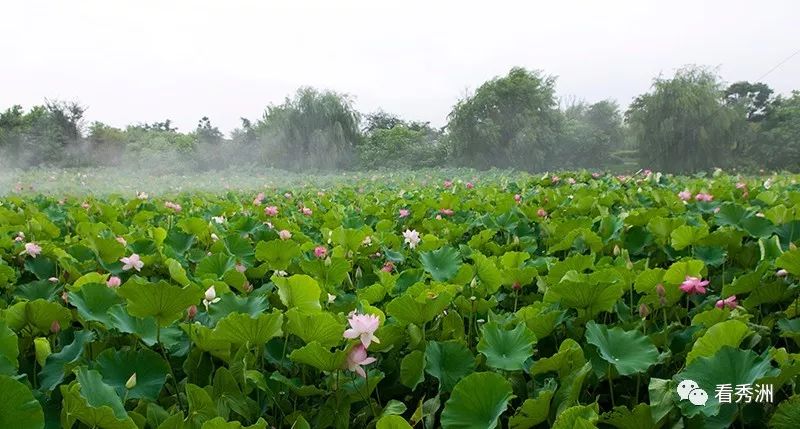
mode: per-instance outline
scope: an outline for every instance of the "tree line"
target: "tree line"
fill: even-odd
[[[540,71],[518,68],[484,83],[454,106],[443,128],[380,111],[364,115],[355,109],[352,98],[344,94],[304,87],[280,104],[267,107],[259,120],[241,119],[241,125],[227,137],[204,116],[191,132],[181,132],[169,121],[133,124],[121,129],[98,122],[84,123],[85,107],[73,102],[53,101],[26,110],[17,105],[0,112],[0,160],[15,166],[163,165],[165,169],[180,165],[202,170],[221,169],[237,166],[268,167],[297,171],[321,171],[339,169],[406,168],[450,166],[514,168],[529,171],[584,168],[617,170],[647,168],[671,172],[693,172],[721,168],[800,170],[800,91],[787,96],[776,95],[765,83],[740,81],[726,86],[712,69],[692,66],[680,69],[671,77],[656,77],[649,91],[637,97],[624,112],[615,101],[562,103],[555,94],[556,78]]]

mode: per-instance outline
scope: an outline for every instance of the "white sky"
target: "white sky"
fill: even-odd
[[[453,104],[469,90],[517,65],[558,75],[558,96],[596,101],[612,97],[625,107],[633,97],[647,90],[658,73],[671,74],[683,64],[714,65],[726,81],[754,80],[800,48],[800,1],[772,1],[528,1],[298,1],[7,1],[0,5],[0,110],[19,103],[27,108],[48,98],[76,100],[89,107],[86,117],[118,126],[170,118],[186,132],[205,114],[225,132],[239,125],[240,116],[257,119],[269,103],[279,103],[303,84],[354,95],[357,108],[365,113],[381,108],[409,119],[431,121],[435,126],[443,125]],[[799,54],[762,80],[783,94],[800,87],[800,58]]]

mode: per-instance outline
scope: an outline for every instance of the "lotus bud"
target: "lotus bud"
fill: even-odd
[[[660,297],[659,300],[659,305],[663,307],[667,305],[667,302],[665,297]]]
[[[788,275],[788,271],[784,269],[781,269],[777,271],[776,274],[777,277],[785,277]]]
[[[664,286],[660,283],[656,285],[655,290],[659,297],[665,297],[665,293],[666,293]]]
[[[633,268],[633,264],[629,259],[626,264],[626,268],[629,270],[632,270]]]
[[[618,245],[615,245],[613,249],[613,255],[615,256],[619,256],[621,252],[621,251]]]
[[[58,283],[58,278],[54,277],[50,277],[48,280],[49,282],[54,283]]]
[[[37,363],[42,367],[44,366],[47,358],[52,352],[51,348],[50,343],[47,338],[41,337],[36,337],[34,341],[35,354]]]
[[[512,289],[516,291],[522,290],[521,289],[521,284],[518,282],[514,282],[512,286]]]
[[[797,246],[793,243],[789,243],[789,250],[797,250]]]
[[[194,319],[198,311],[197,307],[196,305],[192,305],[187,308],[187,318],[190,320]]]
[[[214,286],[210,286],[205,292],[204,297],[205,301],[212,302],[216,297],[216,292]]]
[[[137,374],[134,372],[128,380],[126,381],[125,386],[128,390],[135,388],[137,384]]]
[[[650,314],[650,310],[648,306],[644,303],[641,303],[638,309],[640,317],[644,319],[645,318]]]
[[[51,332],[55,334],[57,334],[60,332],[61,328],[61,326],[58,320],[54,320],[51,324],[50,329]]]
[[[470,283],[470,287],[473,288],[475,288],[477,285],[477,277],[473,277],[473,278]]]
[[[357,266],[355,272],[355,278],[359,279],[361,278],[363,274],[362,270],[360,266]]]

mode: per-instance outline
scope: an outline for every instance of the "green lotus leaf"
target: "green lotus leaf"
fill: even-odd
[[[221,417],[217,417],[210,420],[204,422],[200,429],[267,429],[267,422],[263,418],[259,418],[257,422],[249,426],[245,426],[241,423],[236,421],[231,422],[227,422]]]
[[[84,284],[77,292],[69,292],[69,300],[70,304],[76,307],[80,316],[87,321],[95,321],[100,322],[106,326],[112,326],[112,321],[108,310],[115,305],[120,304],[125,301],[112,289],[103,284],[93,283]]]
[[[254,318],[247,314],[237,313],[230,314],[219,322],[214,330],[211,338],[215,340],[228,342],[232,344],[239,345],[262,346],[271,339],[282,335],[283,314],[279,312],[263,313]]]
[[[439,382],[439,390],[443,392],[450,391],[457,382],[467,375],[473,372],[475,365],[475,359],[472,353],[463,343],[455,341],[448,341],[444,342],[430,341],[427,345],[424,358],[425,364],[425,372],[435,377]]]
[[[432,294],[430,298],[426,296],[416,299],[408,293],[406,293],[394,299],[386,305],[386,312],[397,319],[406,324],[412,323],[419,326],[431,321],[445,309],[449,306],[452,299],[452,295],[448,293],[444,293]]]
[[[489,322],[481,327],[482,335],[477,347],[478,351],[486,356],[488,365],[494,368],[509,371],[521,370],[525,361],[533,356],[533,346],[537,340],[535,335],[523,324],[517,324],[515,328],[511,330],[503,329],[497,322]]]
[[[649,338],[643,335],[638,331],[626,331],[618,327],[610,329],[606,326],[590,321],[586,326],[586,338],[587,342],[597,347],[600,356],[615,368],[620,375],[629,375],[644,372],[658,361],[658,351]]]
[[[186,271],[177,260],[173,259],[166,259],[165,264],[167,265],[170,276],[175,282],[182,286],[188,286],[191,282],[187,275]]]
[[[526,399],[518,409],[515,415],[509,419],[509,427],[512,429],[529,429],[547,420],[550,410],[551,401],[556,390],[556,382],[552,381],[547,383],[542,389],[538,391],[535,397],[530,399]]]
[[[745,338],[752,333],[746,324],[738,320],[728,320],[713,325],[695,342],[686,358],[686,365],[691,364],[697,357],[708,357],[712,356],[720,349],[725,346],[738,347]]]
[[[513,397],[511,383],[500,374],[485,372],[469,374],[456,384],[450,397],[446,403],[441,416],[441,424],[444,429],[492,429],[498,427],[500,417],[505,411],[510,401]]]
[[[544,302],[551,303],[559,302],[562,306],[581,310],[585,312],[585,317],[589,318],[603,311],[610,311],[623,294],[623,279],[614,269],[608,269],[589,274],[582,274],[575,271],[570,271],[564,274],[559,283],[549,286],[544,296]]]
[[[216,324],[220,320],[233,313],[241,313],[250,315],[252,317],[256,317],[268,309],[269,305],[265,296],[252,295],[242,296],[231,293],[220,295],[220,300],[209,307],[208,312],[212,324]]]
[[[775,265],[780,268],[787,270],[791,274],[796,276],[800,275],[800,249],[793,249],[795,250],[790,250],[784,253],[775,261]]]
[[[451,279],[457,273],[462,261],[457,250],[449,246],[447,246],[428,252],[422,252],[420,255],[420,260],[423,267],[436,281],[446,281]]]
[[[707,225],[695,226],[683,225],[673,230],[670,234],[672,247],[676,250],[681,250],[685,248],[696,244],[709,235],[709,231]]]
[[[777,368],[772,367],[770,357],[766,354],[760,356],[751,350],[741,350],[728,346],[724,346],[711,357],[698,357],[682,371],[673,377],[676,384],[684,380],[692,380],[698,384],[699,388],[704,389],[708,395],[708,400],[704,406],[698,406],[694,405],[685,400],[678,402],[683,414],[690,417],[700,414],[709,417],[719,415],[723,408],[734,408],[734,412],[737,405],[733,403],[720,403],[714,393],[717,385],[730,384],[734,387],[740,384],[754,384],[765,377],[774,376],[780,372]]]
[[[28,325],[34,330],[34,334],[43,333],[49,334],[52,326],[54,322],[58,322],[61,327],[65,328],[69,326],[72,320],[72,313],[65,307],[57,303],[44,300],[45,299],[38,299],[33,301],[19,302],[4,310],[0,314],[5,320],[8,327],[15,331],[19,331]]]
[[[218,412],[215,403],[206,390],[194,384],[186,383],[186,396],[189,408],[189,421],[194,427],[199,426],[216,417]]]
[[[14,332],[8,327],[5,321],[0,319],[0,375],[13,375],[16,373],[19,366],[18,358],[19,354],[18,338]]]
[[[797,422],[800,421],[800,395],[795,395],[780,403],[771,418],[770,418],[768,426],[773,429],[795,429],[797,426]]]
[[[84,347],[95,340],[95,335],[91,330],[76,331],[73,341],[69,344],[65,346],[58,352],[49,355],[39,375],[39,384],[41,389],[49,391],[53,390],[63,381],[66,374],[71,372],[74,367],[77,366],[83,356]]]
[[[376,429],[412,429],[412,426],[403,418],[397,415],[383,415],[378,421],[376,425]]]
[[[182,288],[171,284],[163,280],[156,283],[149,282],[139,277],[134,277],[121,286],[118,290],[119,294],[127,300],[127,311],[130,315],[141,318],[154,317],[160,326],[168,326],[183,316],[188,307],[199,303],[203,296],[203,291],[194,286]]]
[[[5,428],[32,429],[45,429],[45,416],[41,405],[35,398],[30,389],[23,384],[8,376],[0,375],[0,427]]]
[[[97,357],[93,367],[100,372],[104,382],[116,390],[118,396],[133,399],[143,398],[153,400],[157,399],[165,383],[169,369],[167,362],[162,359],[157,352],[147,349],[116,351],[112,349],[107,349]],[[133,374],[136,374],[137,383],[135,387],[128,389],[124,386]]]
[[[564,311],[543,302],[537,302],[533,304],[522,308],[515,313],[515,316],[521,321],[533,332],[537,339],[541,339],[550,335],[563,318]]]
[[[580,345],[573,339],[567,338],[561,344],[558,351],[553,355],[549,357],[540,359],[534,362],[530,369],[531,374],[534,375],[550,372],[555,372],[559,374],[559,377],[563,378],[579,369],[587,362],[583,351]]]
[[[310,275],[319,281],[323,287],[329,290],[340,286],[347,277],[351,267],[350,262],[343,258],[334,257],[329,260],[313,259],[315,260],[304,260],[299,263],[304,272]]]
[[[205,279],[221,280],[227,271],[232,270],[235,266],[235,262],[234,258],[226,254],[221,253],[217,253],[205,257],[199,262],[195,271],[195,274],[198,278]]]
[[[424,353],[419,350],[415,350],[403,357],[400,367],[400,379],[401,383],[413,391],[420,382],[424,381],[425,357]]]
[[[301,255],[301,251],[299,245],[293,241],[289,240],[260,241],[256,246],[255,251],[255,256],[257,260],[267,262],[272,270],[286,270],[292,259]]]
[[[63,427],[72,427],[77,420],[88,426],[106,429],[137,429],[136,425],[125,411],[122,401],[111,387],[104,383],[100,374],[96,371],[89,370],[85,368],[79,368],[76,372],[78,382],[69,386],[61,385],[61,391],[63,398],[63,407],[61,415],[61,423]]]
[[[309,365],[319,370],[331,372],[344,368],[347,357],[347,353],[341,350],[331,351],[317,342],[313,342],[293,351],[288,357],[296,363]]]
[[[285,277],[273,276],[272,279],[278,288],[278,294],[282,303],[288,308],[296,308],[300,310],[311,312],[317,310],[321,310],[320,300],[322,291],[316,280],[307,275],[294,275],[290,277]]]
[[[597,428],[596,424],[599,418],[598,413],[598,405],[595,403],[591,405],[577,405],[566,409],[559,413],[553,425],[553,429],[582,429]]]
[[[654,422],[650,407],[650,405],[642,403],[637,405],[632,409],[620,406],[607,413],[601,414],[601,422],[620,429],[654,429],[658,426]]]
[[[334,347],[342,342],[345,328],[344,324],[339,322],[331,313],[325,312],[320,312],[306,313],[296,308],[292,308],[286,312],[287,321],[286,326],[286,333],[298,336],[306,343],[314,342],[315,341],[326,347]]]

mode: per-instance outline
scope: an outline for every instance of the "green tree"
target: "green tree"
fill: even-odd
[[[730,165],[733,152],[743,143],[741,132],[745,126],[745,118],[738,109],[723,103],[723,93],[719,79],[716,74],[704,68],[688,67],[680,70],[670,79],[655,78],[652,91],[635,98],[626,115],[637,142],[640,161],[644,167],[671,172],[692,172]]]
[[[42,164],[61,165],[73,165],[81,160],[83,140],[82,134],[84,107],[75,102],[68,102],[47,100],[44,106],[34,106],[26,114],[21,106],[17,105],[0,114],[0,146],[8,158],[19,165],[38,165]]]
[[[445,161],[446,153],[445,148],[441,142],[441,132],[430,127],[429,123],[417,122],[407,122],[394,115],[381,111],[366,116],[365,137],[358,148],[361,165],[367,168],[383,167],[394,168],[408,168],[433,167],[442,165]]]
[[[514,68],[505,76],[495,78],[481,85],[473,95],[458,102],[450,113],[447,127],[453,157],[457,163],[478,168],[499,167],[513,167],[529,170],[545,169],[552,157],[560,121],[560,117],[554,96],[555,78],[522,68]]]
[[[306,87],[298,90],[293,99],[287,98],[283,104],[268,107],[263,117],[255,126],[262,152],[263,160],[269,165],[279,168],[293,170],[320,169],[325,170],[350,167],[354,165],[356,158],[355,149],[362,136],[359,129],[360,115],[353,107],[351,99],[345,95],[329,91],[321,92],[312,88]]]
[[[741,105],[746,109],[748,121],[755,122],[759,122],[766,118],[770,111],[773,100],[772,96],[774,91],[766,84],[759,82],[753,83],[745,81],[741,81],[730,85],[724,92],[724,96],[727,103]]]
[[[800,91],[793,91],[791,97],[778,97],[775,101],[770,113],[762,123],[762,132],[759,139],[755,155],[762,160],[762,165],[772,169],[784,169],[794,171],[800,171]]]
[[[590,105],[579,103],[573,105],[564,110],[564,117],[558,138],[558,143],[554,153],[552,165],[558,168],[600,168],[618,162],[613,156],[613,152],[622,148],[624,136],[622,126],[622,120],[618,105],[614,101],[605,100]]]

